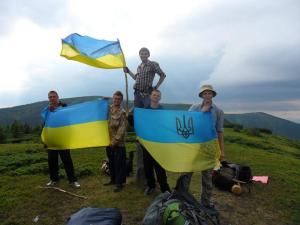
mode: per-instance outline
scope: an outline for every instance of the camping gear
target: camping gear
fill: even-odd
[[[268,178],[270,177],[266,176],[253,176],[252,180],[258,182],[262,182],[260,183],[267,184],[268,182]]]
[[[66,225],[121,225],[122,223],[122,216],[119,209],[115,208],[93,208],[87,207],[89,208],[83,208],[77,212],[71,215]]]
[[[133,165],[134,151],[130,151],[128,154],[128,158],[126,155],[126,176],[130,176],[130,175],[133,171]],[[102,162],[101,169],[102,172],[109,176],[110,175],[109,168],[109,161],[108,159],[104,159]]]
[[[184,181],[188,179],[187,175],[181,175],[177,181],[176,187],[172,193],[166,192],[161,194],[157,196],[148,208],[144,217],[142,225],[207,225],[211,224],[215,225],[219,225],[219,215],[216,209],[208,209],[203,206],[195,199],[193,195],[189,193],[186,186]]]
[[[221,163],[222,167],[218,170],[214,170],[212,176],[212,180],[215,186],[222,190],[230,191],[233,193],[238,195],[242,193],[242,185],[245,185],[248,189],[249,193],[250,192],[250,188],[249,184],[253,183],[252,182],[251,168],[249,166],[231,163],[225,162],[227,161],[222,161]]]

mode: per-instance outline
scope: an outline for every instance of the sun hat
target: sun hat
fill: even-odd
[[[213,92],[213,96],[214,98],[217,94],[215,90],[213,89],[212,85],[205,84],[207,85],[202,85],[200,89],[199,96],[200,97],[202,97],[202,93],[205,91],[209,90]]]

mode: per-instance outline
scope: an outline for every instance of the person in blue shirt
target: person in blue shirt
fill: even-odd
[[[167,181],[167,177],[165,169],[163,169],[159,163],[155,160],[145,148],[146,147],[142,146],[143,152],[144,171],[147,184],[147,187],[144,193],[145,195],[149,195],[155,191],[155,183],[156,183],[154,175],[154,171],[155,171],[158,183],[159,183],[161,191],[163,194],[166,190],[170,192],[170,188]],[[162,109],[162,107],[159,103],[159,102],[161,98],[161,92],[156,89],[151,92],[150,99],[150,105],[145,108],[154,110],[161,109]]]
[[[220,149],[220,159],[219,157],[220,162],[224,160],[224,138],[223,133],[224,129],[223,127],[224,119],[224,115],[223,111],[214,104],[212,99],[218,94],[211,85],[203,85],[200,90],[199,97],[202,98],[202,102],[197,104],[192,105],[188,111],[194,111],[211,112],[213,120],[213,124],[218,137],[218,141]],[[212,168],[201,172],[202,178],[202,187],[201,202],[203,206],[209,209],[214,209],[211,199],[212,195]],[[187,188],[189,186],[193,173],[187,173],[189,179],[186,184]]]

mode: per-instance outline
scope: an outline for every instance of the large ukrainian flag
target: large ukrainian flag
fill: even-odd
[[[217,135],[213,123],[212,117],[210,112],[196,112],[186,111],[164,110],[157,110],[134,108],[134,114],[135,128],[139,141],[148,151],[158,163],[168,171],[177,172],[192,172],[205,170],[219,165],[220,150],[217,139]]]
[[[117,68],[122,68],[126,66],[125,60],[119,41],[115,41],[99,40],[86,36],[82,36],[78,34],[74,33],[62,40],[62,49],[60,55],[68,59],[78,61],[95,67],[102,68],[110,69]]]
[[[108,146],[110,141],[109,139],[108,124],[108,104],[106,100],[96,100],[66,107],[62,107],[52,112],[51,112],[46,108],[41,114],[45,122],[41,137],[43,142],[47,145],[48,149],[58,150],[65,149],[72,149],[93,147],[104,146]]]

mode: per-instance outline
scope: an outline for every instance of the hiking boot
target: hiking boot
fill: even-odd
[[[105,186],[115,185],[115,182],[111,181],[107,183],[102,184]]]
[[[144,190],[144,195],[148,195],[152,194],[155,190],[155,188],[147,187],[145,191]]]
[[[76,182],[71,182],[70,185],[76,188],[80,188],[81,186],[78,181],[74,181]]]
[[[118,187],[117,185],[113,191],[115,192],[119,192],[122,191],[123,187],[121,184],[121,186],[118,185]]]
[[[55,181],[50,180],[46,185],[48,187],[52,187],[56,185],[58,183]]]

